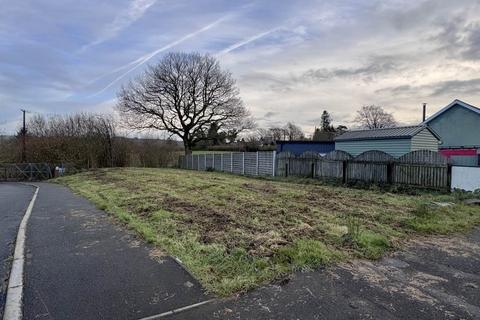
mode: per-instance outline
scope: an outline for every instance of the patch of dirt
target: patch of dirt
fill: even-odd
[[[190,225],[200,229],[199,231],[201,235],[201,242],[208,243],[220,242],[225,240],[225,234],[230,229],[235,228],[237,224],[230,214],[224,211],[220,211],[212,208],[205,208],[201,206],[192,204],[188,202],[169,196],[167,196],[161,200],[161,207],[167,211],[179,213],[184,216],[184,222]],[[232,246],[237,245],[232,243]]]
[[[381,262],[377,263],[373,263],[368,261],[362,261],[358,260],[347,264],[340,264],[341,268],[348,271],[356,280],[361,280],[367,282],[369,285],[380,289],[391,294],[401,294],[407,297],[408,299],[434,305],[439,301],[420,288],[428,286],[431,280],[428,275],[424,274],[417,277],[412,277],[406,274],[401,270],[395,267],[382,265]]]
[[[164,258],[166,255],[166,253],[159,248],[156,247],[149,250],[149,257],[154,260],[161,264],[165,262]]]
[[[254,191],[266,194],[276,194],[278,191],[275,186],[271,183],[254,183],[256,184],[250,183],[245,183],[241,185],[243,188]]]
[[[99,170],[93,170],[87,173],[96,180],[97,180],[103,183],[116,183],[121,182],[124,180],[115,177],[108,173],[106,170],[102,169],[97,169]]]
[[[273,255],[274,251],[280,247],[289,244],[289,242],[281,236],[278,232],[274,231],[268,231],[268,232],[260,234],[255,235],[254,239],[250,243],[248,248],[248,252],[253,255],[258,256],[269,256]]]
[[[263,208],[259,211],[255,204],[242,204],[236,209],[225,210],[193,204],[171,196],[165,196],[161,201],[160,207],[168,211],[183,214],[182,222],[195,229],[201,236],[200,240],[204,243],[219,243],[225,245],[227,251],[243,246],[252,256],[270,256],[281,247],[291,244],[297,237],[317,237],[322,235],[321,231],[314,227],[318,222],[311,216],[295,210],[291,211],[284,208]]]
[[[445,253],[451,256],[474,257],[478,257],[480,260],[480,246],[468,240],[461,237],[452,237],[436,236],[438,237],[430,238],[420,237],[412,240],[409,244],[409,246],[414,247],[418,247],[428,249],[436,249]]]

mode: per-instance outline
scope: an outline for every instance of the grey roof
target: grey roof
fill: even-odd
[[[440,140],[439,136],[430,128],[424,125],[419,125],[415,126],[411,126],[399,127],[376,129],[366,130],[355,130],[349,131],[335,138],[335,141],[342,141],[365,140],[392,139],[400,139],[411,138],[417,134],[424,129],[428,129],[438,140]]]
[[[463,107],[476,113],[480,114],[480,108],[478,108],[474,106],[464,102],[458,99],[456,99],[453,101],[448,105],[425,120],[422,124],[427,124],[432,120],[439,116],[452,107],[457,105]]]

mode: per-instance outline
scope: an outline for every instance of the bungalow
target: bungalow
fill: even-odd
[[[427,126],[422,125],[412,126],[389,128],[366,130],[357,130],[349,131],[335,138],[335,150],[340,150],[345,151],[354,156],[356,156],[366,151],[377,150],[385,152],[395,157],[399,157],[409,152],[417,150],[427,150],[438,151],[438,147],[440,139],[436,132]]]
[[[475,107],[460,100],[455,100],[442,109],[425,120],[422,124],[427,125],[437,132],[441,138],[441,142],[439,146],[439,151],[443,154],[451,159],[453,164],[471,166],[480,166],[480,108]]]

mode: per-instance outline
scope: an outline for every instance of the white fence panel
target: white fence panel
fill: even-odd
[[[244,166],[245,166],[244,170],[244,174],[249,175],[257,175],[257,153],[255,152],[245,152],[244,155]]]
[[[233,168],[232,167],[232,153],[224,153],[222,156],[223,171],[226,172],[232,172]]]
[[[205,155],[206,159],[206,169],[210,169],[214,168],[214,155],[212,154],[207,154]]]
[[[229,172],[242,175],[263,176],[275,176],[275,151],[265,151],[263,152],[232,152],[188,155],[180,157],[179,162],[180,167],[186,169],[199,170],[204,171],[210,169],[217,171]]]
[[[240,152],[236,152],[232,154],[233,160],[233,165],[232,172],[236,174],[244,174],[244,153]]]
[[[193,155],[192,157],[193,161],[192,159],[193,164],[192,169],[195,170],[199,170],[199,155]]]
[[[215,154],[214,157],[214,169],[217,171],[223,171],[222,166],[222,154]]]
[[[199,154],[198,157],[198,170],[199,170],[203,171],[207,169],[206,166],[206,155],[204,154]]]
[[[474,191],[480,188],[480,167],[470,167],[452,166],[452,181],[451,186],[453,190],[453,188],[462,189],[468,191]]]
[[[258,175],[261,176],[273,176],[274,174],[273,169],[274,171],[275,165],[274,161],[275,155],[275,151],[262,151],[258,152]]]

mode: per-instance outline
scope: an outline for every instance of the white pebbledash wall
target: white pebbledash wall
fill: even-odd
[[[452,166],[452,181],[451,185],[452,189],[456,188],[461,189],[468,191],[474,191],[480,188],[480,167],[468,167]]]

